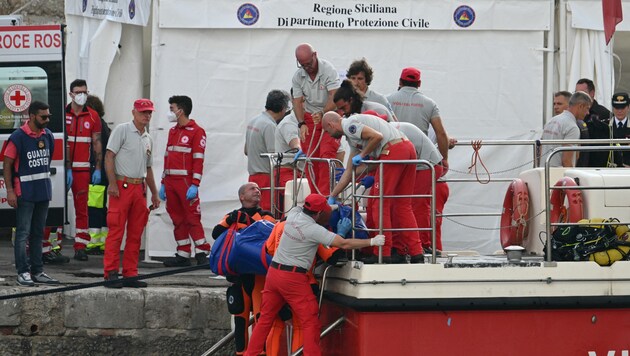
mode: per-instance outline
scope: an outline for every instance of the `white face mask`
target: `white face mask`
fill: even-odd
[[[177,120],[177,116],[174,112],[170,111],[167,114],[167,118],[169,122],[176,122]]]
[[[73,100],[77,105],[81,106],[85,105],[85,104],[87,100],[87,94],[81,93],[75,95]]]

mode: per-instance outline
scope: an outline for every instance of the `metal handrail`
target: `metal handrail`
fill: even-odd
[[[228,343],[234,339],[235,335],[235,331],[233,330],[232,330],[225,336],[212,346],[212,347],[202,354],[202,356],[208,356],[213,355],[228,345]],[[254,321],[254,316],[251,316],[248,322],[248,327],[252,325]]]
[[[325,337],[328,334],[334,329],[340,325],[344,322],[345,322],[345,316],[341,316],[333,322],[328,326],[321,332],[320,337],[321,338]],[[298,349],[295,353],[291,354],[291,356],[298,356],[302,354],[303,350],[303,346]]]

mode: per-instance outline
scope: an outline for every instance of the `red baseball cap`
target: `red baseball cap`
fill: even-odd
[[[376,111],[372,110],[368,110],[361,113],[363,114],[376,116],[386,121],[388,120],[388,119],[387,115],[382,114],[378,114]]]
[[[309,194],[305,200],[304,207],[309,210],[315,212],[331,212],[331,208],[329,204],[328,206],[327,200],[323,195],[319,194]]]
[[[412,82],[419,82],[421,77],[421,73],[419,69],[412,67],[403,68],[400,79]]]
[[[152,101],[151,100],[142,98],[143,99],[137,99],[134,103],[134,109],[140,112],[149,111],[154,111],[154,105]]]

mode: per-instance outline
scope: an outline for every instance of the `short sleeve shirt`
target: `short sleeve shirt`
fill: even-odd
[[[146,128],[142,134],[136,127],[132,121],[118,125],[119,126],[115,127],[110,136],[106,149],[116,154],[115,161],[115,174],[131,178],[146,178],[147,167],[151,167],[152,163],[152,151],[153,141]]]
[[[318,59],[318,73],[313,81],[303,68],[297,70],[292,79],[292,89],[294,98],[305,97],[304,106],[305,112],[311,113],[322,112],[328,100],[328,91],[340,88],[339,74],[329,61]]]
[[[441,116],[437,104],[431,99],[422,94],[417,88],[409,87],[402,87],[399,91],[390,94],[387,98],[391,105],[394,113],[399,121],[412,123],[420,129],[426,135],[432,119]]]
[[[414,145],[415,149],[416,149],[417,159],[425,160],[429,161],[433,166],[441,162],[443,158],[439,151],[430,139],[418,128],[412,124],[404,122],[392,122],[389,124],[401,131]],[[426,165],[417,164],[417,170],[424,170],[429,168]]]
[[[251,119],[247,126],[246,137],[246,143],[248,162],[248,171],[250,175],[258,173],[270,173],[270,167],[269,158],[260,156],[261,153],[271,153],[275,152],[275,141],[276,121],[266,112],[262,112],[261,114]]]
[[[361,138],[361,135],[364,127],[369,127],[381,133],[383,137],[378,147],[373,152],[369,153],[375,158],[379,157],[383,148],[389,141],[400,138],[405,138],[404,134],[385,121],[375,116],[360,114],[356,114],[345,119],[341,120],[342,129],[350,147],[360,151],[366,146],[368,141]]]
[[[286,152],[292,148],[288,144],[294,139],[299,139],[299,132],[297,120],[293,112],[282,119],[278,124],[276,128],[275,137],[275,152]]]
[[[566,110],[554,117],[544,126],[542,138],[544,140],[577,140],[580,136],[580,131],[576,123],[576,119],[572,113]],[[543,154],[540,161],[542,166],[552,150],[562,145],[543,145],[542,150]],[[550,167],[562,167],[562,153],[556,153],[551,158]]]
[[[279,245],[273,258],[274,261],[280,264],[299,267],[306,269],[310,269],[314,259],[319,243],[329,247],[335,238],[336,234],[328,230],[315,222],[313,218],[304,213],[301,207],[294,207],[287,215],[286,223],[284,229]]]
[[[364,101],[362,106],[361,108],[361,112],[364,112],[370,110],[374,111],[380,115],[385,115],[387,116],[387,120],[388,122],[392,122],[394,121],[393,117],[393,113],[384,105],[376,102],[370,101]]]
[[[365,94],[365,101],[369,101],[378,103],[384,105],[389,110],[393,112],[392,108],[388,100],[387,99],[384,95],[374,91],[372,89],[368,88],[367,92]]]

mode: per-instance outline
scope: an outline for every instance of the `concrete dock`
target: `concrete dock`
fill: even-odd
[[[18,297],[0,301],[0,355],[201,355],[230,331],[230,320],[225,301],[225,290],[228,284],[223,277],[217,277],[207,268],[144,280],[149,286],[143,289],[126,288],[120,289],[111,289],[101,286],[42,295],[23,297],[18,294],[51,290],[103,281],[103,255],[90,255],[87,262],[73,260],[72,240],[64,240],[62,253],[71,258],[69,263],[62,265],[44,265],[45,272],[62,283],[58,286],[44,286],[26,287],[17,285],[12,245],[9,236],[0,237],[0,298],[12,294]],[[159,261],[142,262],[142,251],[138,274],[145,276],[158,272],[175,271],[177,268],[165,268]],[[229,345],[219,355],[233,355],[233,345]]]

